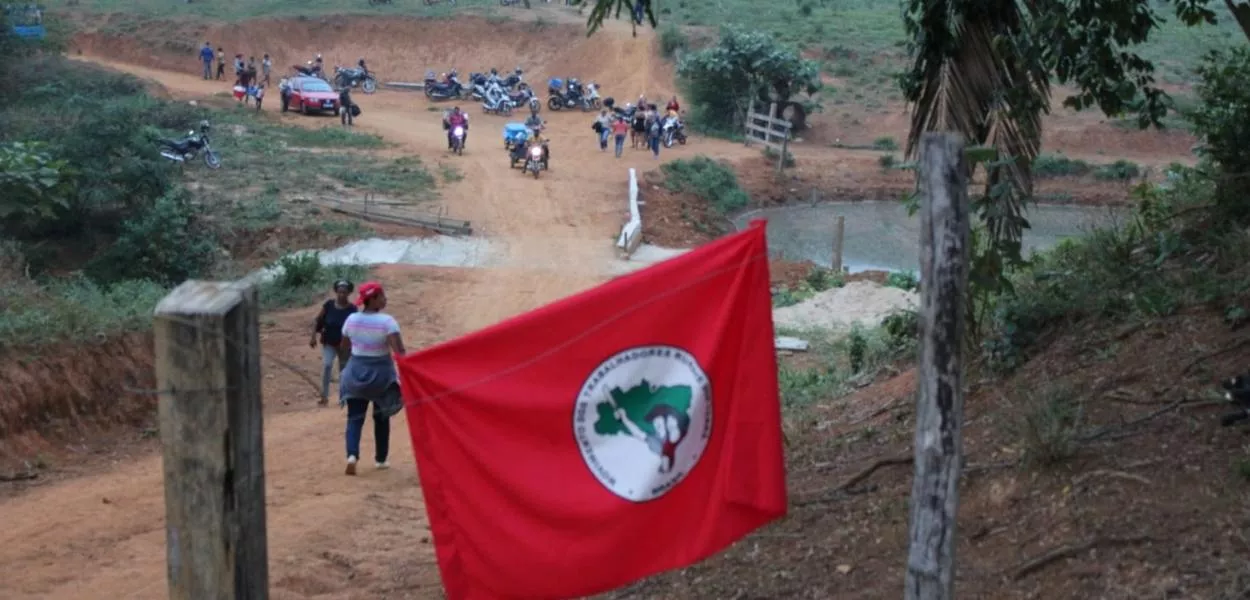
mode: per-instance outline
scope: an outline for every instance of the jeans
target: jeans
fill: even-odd
[[[619,134],[615,136],[615,154],[617,158],[621,157],[625,141],[626,136],[623,134]]]
[[[336,357],[338,362],[339,372],[341,374],[350,356],[350,351],[345,347],[337,347],[326,345],[322,345],[322,352],[323,366],[322,364],[321,398],[324,402],[328,400],[329,388],[332,377],[332,370]]]
[[[340,113],[342,124],[349,126],[353,124],[353,118],[351,108],[352,104],[344,104],[340,109]]]
[[[212,79],[212,60],[208,61],[203,61],[203,77],[206,81]]]
[[[370,402],[370,400],[353,398],[347,400],[346,451],[348,457],[359,457],[361,440],[365,418]],[[390,420],[388,417],[378,417],[375,406],[374,416],[375,461],[379,463],[385,463],[389,453]]]
[[[660,142],[660,136],[652,136],[648,138],[649,147],[657,158],[659,154]]]
[[[605,127],[599,134],[599,142],[601,150],[606,150],[611,133],[609,128]]]

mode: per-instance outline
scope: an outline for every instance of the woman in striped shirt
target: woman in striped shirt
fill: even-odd
[[[355,476],[360,450],[361,435],[368,406],[372,402],[375,440],[375,459],[377,468],[386,469],[389,449],[390,418],[404,407],[393,357],[402,356],[406,352],[398,324],[394,318],[381,311],[386,307],[387,299],[382,286],[376,282],[367,282],[359,287],[357,303],[363,309],[348,316],[343,326],[343,341],[350,349],[351,356],[340,378],[340,405],[347,408],[346,446],[347,454],[346,474]]]

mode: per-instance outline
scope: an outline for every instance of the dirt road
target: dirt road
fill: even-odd
[[[507,168],[498,131],[505,120],[471,111],[471,135],[464,156],[448,156],[438,116],[419,95],[382,91],[374,96],[357,95],[365,113],[358,127],[399,144],[404,152],[459,165],[466,178],[444,189],[441,199],[450,215],[471,220],[479,234],[504,247],[510,261],[503,267],[471,270],[401,267],[382,267],[378,276],[389,288],[392,309],[413,348],[479,328],[601,282],[614,257],[613,240],[623,219],[628,166],[650,169],[657,161],[641,150],[619,160],[600,152],[589,125],[592,118],[583,114],[547,114],[554,152],[552,169],[537,180]],[[441,595],[404,418],[396,419],[390,471],[375,472],[367,459],[360,477],[342,476],[343,415],[337,408],[315,408],[315,393],[302,378],[268,360],[265,369],[267,499],[271,582],[275,598],[437,597]],[[0,504],[0,564],[5,565],[4,598],[164,598],[166,593],[161,459],[149,454],[104,472],[32,489]],[[307,347],[309,309],[265,316],[262,330],[263,354],[316,371],[319,353]],[[97,62],[159,82],[177,99],[202,98],[223,92],[222,83],[95,58]],[[622,71],[622,89],[646,89],[651,60],[649,40],[611,39],[610,51],[631,67]],[[732,155],[745,151],[733,145],[710,142],[698,151]],[[287,115],[287,122],[323,127],[330,121]],[[695,153],[688,150],[663,153],[670,159]],[[363,450],[368,458],[373,437],[367,432]]]

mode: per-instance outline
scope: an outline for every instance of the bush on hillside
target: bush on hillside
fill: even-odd
[[[689,41],[686,35],[675,25],[669,24],[660,30],[660,45],[663,56],[670,59],[675,57],[679,52],[684,51],[688,48]]]
[[[1213,52],[1207,55],[1197,71],[1203,82],[1197,87],[1198,105],[1185,115],[1193,125],[1193,131],[1203,142],[1199,152],[1225,175],[1218,178],[1216,200],[1224,214],[1240,220],[1250,219],[1250,146],[1246,142],[1250,137],[1250,89],[1244,84],[1250,77],[1250,48],[1241,47],[1225,52]]]
[[[143,279],[171,285],[200,276],[215,262],[219,247],[209,228],[201,220],[185,192],[180,190],[166,194],[155,201],[151,207],[122,223],[120,235],[102,254],[88,263],[85,273],[99,281],[112,281],[120,279]]]
[[[678,66],[678,73],[686,88],[691,108],[690,121],[692,125],[713,133],[730,134],[741,130],[749,106],[753,98],[757,106],[767,106],[768,102],[785,103],[800,93],[815,94],[821,87],[818,63],[803,59],[797,50],[782,44],[766,33],[746,31],[734,28],[724,28],[716,45],[683,56]]]
[[[672,191],[691,193],[708,202],[711,207],[723,216],[743,208],[748,204],[749,198],[745,191],[741,188],[734,172],[728,166],[701,155],[690,159],[681,159],[662,165],[666,187]]]

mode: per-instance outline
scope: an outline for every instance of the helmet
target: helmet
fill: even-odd
[[[491,68],[490,70],[490,74],[493,75],[497,75],[498,73],[498,72],[496,68]]]
[[[322,59],[322,55],[319,53],[317,54],[316,55],[316,60],[320,60]]]
[[[576,78],[569,78],[568,83],[572,85],[575,85],[579,83],[578,79]]]
[[[199,122],[199,127],[202,132],[206,132],[211,128],[210,124],[208,120],[203,120]]]
[[[452,107],[454,112],[460,112],[460,110],[461,110],[459,106]]]
[[[365,59],[363,58],[358,59],[358,65],[364,65],[365,63]]]
[[[515,74],[520,75],[524,74],[523,73],[523,71],[521,67],[519,65],[515,70]]]

